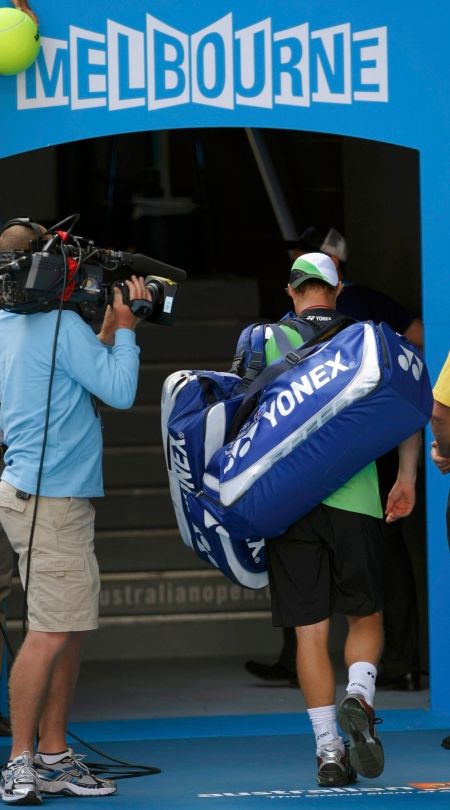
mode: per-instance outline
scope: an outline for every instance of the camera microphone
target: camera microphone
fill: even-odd
[[[111,251],[110,255],[122,264],[128,266],[136,275],[154,275],[174,281],[176,283],[181,283],[185,281],[187,276],[186,272],[181,269],[138,253],[115,252]]]

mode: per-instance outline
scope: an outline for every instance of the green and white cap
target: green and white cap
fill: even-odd
[[[339,284],[339,277],[335,265],[329,256],[323,253],[306,253],[296,259],[291,269],[289,281],[290,286],[294,289],[298,288],[303,283],[309,280],[322,282],[334,288]]]

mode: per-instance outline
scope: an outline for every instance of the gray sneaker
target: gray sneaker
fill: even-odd
[[[49,764],[44,762],[41,755],[37,752],[34,758],[34,764],[39,776],[39,785],[42,792],[56,794],[60,793],[77,796],[106,796],[114,794],[117,790],[116,784],[112,780],[102,779],[92,774],[87,766],[83,763],[84,755],[75,755],[73,750],[69,748],[67,754],[54,764]]]
[[[382,720],[376,717],[373,709],[364,699],[361,694],[349,693],[347,697],[343,700],[338,710],[338,721],[342,729],[350,736],[350,761],[357,773],[368,778],[378,777],[382,772],[384,767],[384,756],[382,744],[377,735],[374,726]]]
[[[357,774],[350,762],[348,746],[346,745],[343,752],[341,749],[324,747],[316,758],[318,767],[317,781],[318,785],[328,787],[343,786],[357,782]]]
[[[13,805],[38,805],[42,803],[42,799],[39,790],[39,779],[33,761],[33,754],[29,751],[25,751],[20,755],[6,765],[2,772],[0,782],[0,794],[3,802]]]

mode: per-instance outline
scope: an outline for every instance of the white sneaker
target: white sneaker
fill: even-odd
[[[87,766],[83,763],[84,755],[75,755],[71,748],[61,755],[61,759],[52,764],[45,763],[40,753],[36,753],[34,759],[34,765],[37,771],[39,779],[39,785],[42,792],[55,794],[62,793],[77,796],[106,796],[114,794],[117,790],[116,784],[112,780],[102,779],[92,774]]]
[[[33,761],[33,754],[29,751],[25,751],[20,755],[6,765],[2,772],[0,782],[0,794],[3,802],[13,805],[37,805],[42,804],[42,800],[39,790],[39,779]]]

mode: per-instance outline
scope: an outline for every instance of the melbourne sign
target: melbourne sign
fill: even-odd
[[[17,77],[17,110],[67,106],[74,111],[96,108],[117,111],[139,108],[155,111],[180,105],[197,104],[233,111],[238,105],[270,109],[277,105],[308,107],[319,102],[346,105],[363,102],[388,102],[388,31],[386,26],[356,31],[350,22],[313,30],[308,22],[302,21],[282,30],[274,30],[272,18],[267,18],[242,28],[235,28],[233,14],[229,14],[190,35],[169,25],[149,14],[142,14],[141,24],[134,28],[107,18],[101,31],[69,25],[67,38],[42,37],[42,51],[32,67]]]

